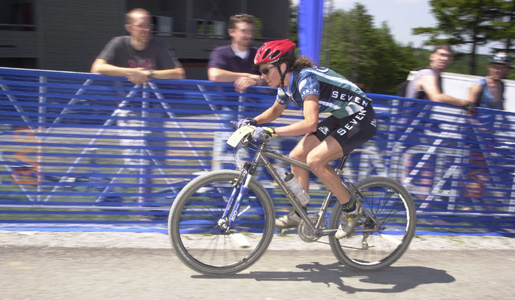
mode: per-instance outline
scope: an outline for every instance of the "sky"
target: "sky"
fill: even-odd
[[[422,47],[426,37],[422,35],[417,36],[411,34],[412,28],[419,27],[431,27],[437,24],[436,20],[430,12],[431,7],[428,0],[339,0],[333,0],[334,8],[337,9],[351,10],[355,5],[355,3],[360,3],[364,5],[370,15],[374,17],[375,27],[380,27],[383,22],[387,23],[394,38],[398,42],[405,45],[411,43],[416,47]]]
[[[373,16],[376,27],[380,27],[383,22],[387,23],[391,33],[396,41],[401,44],[406,45],[411,42],[414,47],[423,47],[423,42],[429,37],[426,35],[412,35],[412,28],[419,27],[433,27],[437,25],[437,21],[433,16],[431,12],[431,7],[428,0],[333,0],[334,8],[336,9],[351,10],[355,5],[355,3],[360,3],[364,5],[369,15]],[[485,54],[489,53],[489,48],[482,48],[479,53]],[[460,51],[469,52],[468,48],[456,49]],[[294,4],[298,4],[299,0],[294,0]]]

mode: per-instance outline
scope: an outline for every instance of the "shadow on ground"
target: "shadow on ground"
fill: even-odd
[[[455,278],[450,275],[444,270],[440,270],[424,267],[411,266],[403,267],[390,267],[377,271],[356,271],[343,267],[337,263],[326,265],[316,262],[298,265],[296,267],[303,271],[293,272],[251,272],[248,274],[238,274],[226,277],[233,279],[253,279],[259,281],[308,281],[314,283],[323,283],[329,287],[335,284],[341,290],[350,294],[358,292],[399,293],[415,288],[420,285],[438,283],[450,283],[455,281]],[[360,286],[371,286],[369,287],[355,287],[345,284],[345,278],[359,278]],[[200,278],[204,279],[213,278],[221,278],[199,275],[195,275],[191,278]]]

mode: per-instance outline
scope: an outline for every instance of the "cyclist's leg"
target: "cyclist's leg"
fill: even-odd
[[[310,151],[314,148],[318,146],[321,142],[316,136],[310,133],[305,135],[288,155],[292,158],[303,162],[307,162],[307,156]],[[292,172],[307,192],[309,190],[309,172],[303,168],[292,166]]]
[[[329,136],[316,147],[310,151],[307,157],[307,162],[313,172],[322,182],[337,198],[342,205],[349,201],[350,197],[341,180],[329,163],[330,162],[343,156],[344,153],[340,144],[333,136]]]
[[[321,142],[318,138],[311,134],[306,134],[299,142],[290,153],[290,157],[296,159],[300,161],[306,162],[306,157],[310,150],[317,146]],[[281,217],[276,220],[276,227],[281,230],[283,229],[296,227],[300,224],[301,220],[299,216],[295,211],[291,211],[290,213]],[[307,191],[309,191],[309,173],[307,170],[293,166],[292,167],[292,172],[299,182],[304,188]],[[308,209],[305,206],[304,209]]]
[[[332,167],[329,166],[329,162],[351,152],[375,135],[376,131],[375,116],[374,110],[370,107],[347,117],[339,118],[333,115],[321,122],[315,134],[323,142],[308,153],[307,162],[313,172],[338,199],[342,205],[348,203],[350,199],[350,197],[341,180],[336,174]],[[355,204],[349,203],[349,209],[353,209]]]
[[[330,116],[319,123],[317,127],[317,131],[312,133],[306,134],[296,146],[290,153],[290,157],[298,160],[307,163],[307,157],[310,152],[321,144],[323,140],[329,136],[332,132],[340,127],[340,120],[333,116]],[[306,190],[308,190],[309,184],[309,172],[301,168],[296,167],[292,166],[292,171],[293,173]]]
[[[376,132],[376,125],[375,114],[372,108],[358,112],[358,113],[338,120],[340,126],[331,132],[330,136],[326,137],[322,143],[310,152],[308,156],[308,164],[312,170],[322,181],[338,199],[342,206],[343,214],[342,212],[341,223],[335,235],[336,239],[351,236],[358,221],[364,213],[360,203],[351,198],[339,177],[335,172],[328,164],[330,161],[342,156],[345,153],[349,153],[374,136]]]

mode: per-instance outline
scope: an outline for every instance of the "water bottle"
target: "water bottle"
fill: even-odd
[[[236,153],[235,154],[235,158],[236,164],[239,170],[241,170],[244,166],[246,162],[251,160],[247,149],[239,144],[237,147]]]
[[[293,173],[286,173],[286,177],[284,179],[285,182],[302,206],[306,206],[309,203],[310,199],[309,194],[305,191],[303,187],[297,180]]]

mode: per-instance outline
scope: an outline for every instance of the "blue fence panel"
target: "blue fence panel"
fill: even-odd
[[[232,131],[229,121],[257,115],[271,105],[275,98],[275,91],[264,87],[251,88],[246,93],[236,93],[231,84],[189,80],[155,80],[143,85],[134,85],[122,78],[76,73],[0,68],[0,176],[1,184],[0,207],[0,223],[25,225],[31,224],[138,225],[164,226],[170,205],[181,188],[199,173],[214,169],[235,168],[235,152],[225,142]],[[507,112],[479,109],[477,115],[468,115],[462,109],[431,102],[383,95],[371,94],[379,121],[379,130],[376,137],[351,154],[344,173],[354,182],[369,176],[379,175],[394,178],[404,184],[412,194],[417,204],[419,231],[440,231],[458,233],[493,233],[510,234],[514,232],[515,195],[513,191],[515,164],[513,131],[515,114]],[[319,180],[312,176],[310,208],[316,209],[323,199],[324,189]],[[286,154],[300,138],[277,138],[271,146]],[[301,114],[293,107],[288,107],[285,114],[273,125],[290,124],[301,118]],[[283,195],[273,195],[279,214],[290,209]],[[259,173],[266,186],[271,186],[270,178],[263,172]],[[289,170],[288,165],[278,165],[278,169]]]

